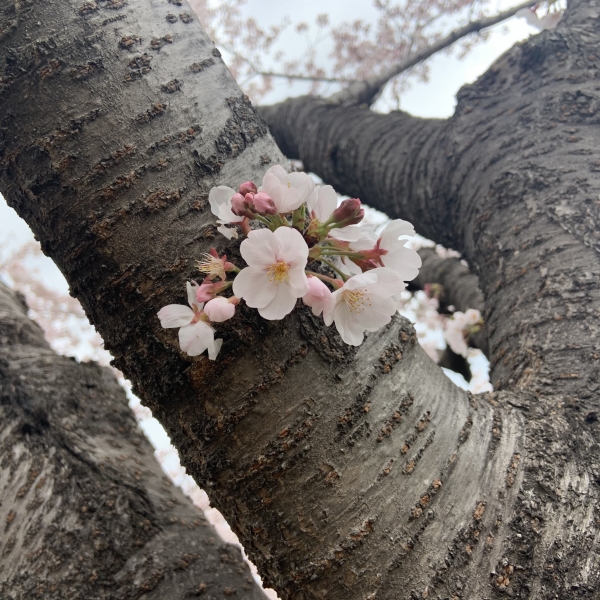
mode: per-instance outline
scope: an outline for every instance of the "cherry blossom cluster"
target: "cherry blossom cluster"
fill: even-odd
[[[479,311],[475,309],[468,309],[465,313],[458,311],[454,312],[452,316],[446,320],[444,334],[446,342],[455,353],[467,357],[468,349],[466,339],[470,335],[479,331],[483,325],[483,320]]]
[[[223,340],[215,338],[214,324],[233,318],[236,305],[242,300],[267,320],[280,320],[292,311],[300,298],[329,327],[333,322],[345,343],[355,346],[362,344],[365,332],[375,331],[389,323],[399,307],[401,293],[417,273],[422,261],[417,253],[405,244],[415,232],[411,224],[401,220],[390,221],[380,234],[360,224],[365,214],[359,199],[353,198],[338,203],[338,196],[330,185],[318,186],[308,174],[299,172],[288,173],[279,164],[266,171],[260,189],[251,181],[242,183],[237,190],[224,186],[214,187],[209,194],[210,209],[218,219],[218,231],[229,239],[245,236],[240,246],[240,253],[246,265],[240,268],[218,254],[214,247],[197,265],[205,277],[203,283],[187,282],[188,306],[170,305],[162,308],[157,314],[164,328],[179,328],[180,348],[193,357],[208,350],[209,359],[215,360]],[[231,288],[234,296],[224,297],[223,293]]]

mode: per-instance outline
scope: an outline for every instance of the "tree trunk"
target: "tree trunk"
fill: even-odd
[[[161,599],[220,598],[228,595],[257,600],[265,597],[253,579],[237,548],[222,542],[200,512],[168,480],[153,456],[152,447],[137,427],[125,395],[109,370],[92,363],[78,364],[71,359],[56,355],[45,341],[41,329],[27,318],[25,302],[0,282],[0,524],[0,597],[7,600],[42,599]]]
[[[427,236],[461,250],[475,266],[483,287],[495,385],[508,390],[475,399],[456,388],[421,350],[409,322],[400,318],[353,350],[301,308],[281,322],[264,322],[246,308],[218,332],[225,340],[217,363],[180,352],[174,332],[162,330],[154,314],[162,305],[184,301],[183,282],[195,276],[194,261],[213,244],[236,260],[237,248],[216,236],[205,201],[209,187],[256,177],[281,158],[263,123],[239,92],[197,24],[177,1],[123,2],[116,0],[80,5],[68,1],[13,5],[0,0],[13,25],[0,55],[5,62],[0,184],[8,202],[28,221],[48,254],[57,262],[137,394],[165,426],[186,467],[230,522],[267,583],[287,599],[497,598],[507,595],[531,598],[598,597],[597,426],[591,414],[598,382],[593,336],[598,325],[598,256],[576,236],[593,238],[593,225],[577,231],[577,207],[588,207],[584,223],[592,222],[596,205],[582,202],[595,181],[580,181],[598,147],[593,113],[581,117],[581,152],[564,157],[545,145],[545,136],[560,136],[563,125],[549,131],[546,111],[556,103],[557,116],[565,115],[552,92],[582,88],[588,112],[596,106],[589,47],[598,40],[588,32],[597,25],[596,2],[575,5],[561,32],[539,37],[508,55],[479,84],[463,92],[454,121],[419,121],[405,115],[379,116],[363,111],[344,112],[345,128],[330,119],[334,109],[303,98],[297,104],[313,111],[288,112],[295,120],[269,118],[288,153],[307,145],[318,149],[315,161],[300,153],[314,171],[320,160],[329,182],[360,190],[372,205],[376,190],[392,213],[410,217]],[[379,132],[365,147],[329,143],[330,137],[369,128],[360,116],[373,120]],[[567,95],[560,102],[571,110],[579,110],[580,101]],[[551,205],[570,195],[558,221]],[[526,133],[536,137],[531,148],[519,148]],[[539,105],[539,89],[545,82],[552,88]],[[518,161],[528,151],[532,167],[524,170]],[[576,79],[554,79],[570,66]],[[538,218],[529,229],[521,228],[529,214]],[[394,164],[380,161],[395,153]]]

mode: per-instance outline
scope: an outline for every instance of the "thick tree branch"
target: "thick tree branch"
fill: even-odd
[[[362,108],[335,106],[321,99],[308,96],[289,100],[277,105],[259,108],[279,146],[288,158],[301,158],[306,169],[316,173],[342,193],[356,197],[393,217],[401,217],[415,224],[417,232],[447,247],[457,247],[456,226],[446,180],[452,158],[447,144],[448,122],[436,119],[419,119],[402,112],[381,115]]]
[[[479,20],[470,22],[462,27],[455,30],[431,45],[427,46],[416,52],[410,54],[400,62],[386,69],[377,75],[362,81],[353,83],[346,88],[329,97],[328,101],[342,106],[371,105],[387,83],[394,77],[404,72],[450,46],[461,39],[473,33],[477,33],[487,28],[497,24],[515,15],[518,11],[535,5],[539,0],[529,0],[491,17],[486,17]]]
[[[47,600],[109,598],[116,600],[137,598],[183,600],[205,593],[220,597],[223,593],[247,600],[266,598],[253,580],[237,548],[219,541],[218,535],[180,490],[173,487],[154,458],[153,449],[136,424],[123,391],[110,371],[91,363],[79,364],[50,350],[39,327],[27,318],[24,302],[0,282],[0,564],[0,597],[7,599],[43,598]]]
[[[373,203],[409,213],[440,242],[455,240],[479,276],[485,298],[495,384],[516,389],[477,400],[456,389],[420,349],[410,324],[399,318],[356,349],[344,347],[334,331],[325,329],[303,308],[281,322],[265,322],[244,307],[219,333],[225,339],[218,363],[181,353],[175,333],[161,329],[154,313],[165,304],[186,302],[182,281],[196,276],[195,259],[213,244],[224,250],[205,205],[209,186],[259,177],[269,162],[282,159],[262,123],[234,85],[203,33],[184,8],[160,0],[96,3],[86,15],[75,0],[25,4],[0,0],[5,14],[17,14],[9,45],[0,46],[3,64],[0,184],[10,204],[26,217],[47,252],[56,260],[138,394],[167,428],[185,466],[222,510],[270,585],[287,599],[378,600],[429,596],[498,597],[506,591],[522,597],[550,599],[575,585],[591,599],[598,585],[597,524],[593,517],[598,500],[598,462],[589,449],[599,442],[585,403],[595,404],[594,336],[599,334],[598,227],[591,199],[600,193],[590,160],[597,160],[597,21],[583,22],[565,38],[560,32],[520,46],[476,85],[462,91],[456,117],[448,122],[414,120],[400,113],[373,123],[380,133],[358,152],[374,171],[351,158],[359,173],[344,170],[345,154],[356,150],[340,137],[343,129],[362,139],[347,115],[364,124],[372,118],[367,111],[348,112],[336,122],[340,143],[321,149],[318,167],[371,192]],[[371,156],[386,143],[385,153],[406,154],[382,167]],[[307,134],[328,138],[330,126],[323,120]],[[564,152],[565,138],[584,134],[572,153]],[[187,56],[206,56],[210,69],[186,63]],[[325,113],[317,102],[314,115],[318,123]],[[288,127],[310,124],[307,116]],[[534,136],[533,151],[522,140]],[[239,259],[232,244],[227,256]]]

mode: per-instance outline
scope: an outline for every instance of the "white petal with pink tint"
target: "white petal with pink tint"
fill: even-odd
[[[268,170],[263,178],[262,187],[262,191],[266,192],[273,200],[278,212],[283,213],[289,213],[296,209],[309,198],[313,191],[315,186],[314,181],[310,176],[305,173],[288,173],[280,165],[276,165]]]
[[[235,227],[226,227],[225,225],[221,225],[216,229],[229,240],[238,238],[238,233]]]
[[[397,312],[398,302],[393,298],[404,289],[404,283],[397,273],[385,267],[373,269],[350,278],[341,288],[333,292],[331,302],[324,307],[323,315],[326,326],[334,322],[344,342],[350,345],[360,345],[364,338],[364,331],[376,331],[391,321],[392,316]]]
[[[233,317],[235,312],[235,305],[231,303],[225,297],[216,297],[205,304],[204,311],[211,322],[223,322]]]
[[[308,290],[308,282],[304,272],[308,256],[308,247],[302,236],[297,230],[286,227],[280,227],[275,232],[265,229],[251,231],[240,247],[241,254],[248,265],[234,278],[233,289],[235,296],[243,298],[250,307],[257,308],[263,317],[271,320],[280,319],[293,309],[296,299],[306,294]]]
[[[332,300],[332,294],[328,287],[320,280],[316,277],[310,275],[308,278],[309,292],[302,297],[303,303],[312,308],[312,311],[315,316],[319,316]]]
[[[203,353],[206,350],[214,347],[214,329],[202,321],[182,327],[179,331],[179,340],[181,349],[191,356],[196,356]]]
[[[194,312],[188,307],[183,305],[173,304],[161,308],[157,314],[163,328],[169,328],[182,327],[189,324],[194,317]]]
[[[235,190],[226,186],[219,186],[211,189],[209,193],[209,201],[212,213],[219,218],[221,224],[233,223],[242,221],[244,217],[236,216],[231,210],[231,198],[236,194]]]
[[[313,214],[316,219],[322,223],[326,222],[337,207],[338,197],[332,186],[327,185],[325,186],[317,186],[313,191],[306,201],[307,207],[311,214]]]

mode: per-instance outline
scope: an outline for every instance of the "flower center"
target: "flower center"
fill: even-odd
[[[370,300],[368,295],[362,290],[345,290],[343,293],[343,297],[346,304],[350,312],[356,312],[358,313],[363,312],[366,306],[371,306]]]
[[[197,311],[194,309],[194,316],[192,319],[191,324],[195,324],[199,322],[200,321],[204,321],[204,322],[208,321],[208,316],[205,314],[203,310]]]
[[[267,272],[269,279],[277,285],[287,280],[287,273],[289,269],[289,264],[283,261],[279,260],[268,267]]]
[[[225,277],[223,262],[222,260],[216,259],[211,255],[207,253],[204,253],[201,261],[198,261],[198,268],[200,272],[208,274],[210,276],[220,276],[223,280]]]

